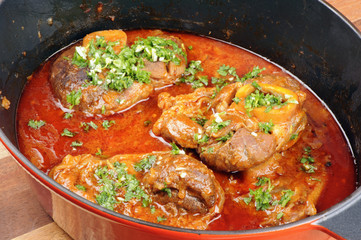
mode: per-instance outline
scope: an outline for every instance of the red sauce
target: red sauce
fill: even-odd
[[[157,97],[160,92],[166,91],[174,95],[188,93],[193,90],[187,85],[175,85],[157,91],[146,100],[137,104],[129,110],[107,117],[87,117],[76,111],[71,119],[63,119],[64,114],[57,100],[54,96],[49,81],[50,69],[55,56],[42,65],[30,78],[25,88],[19,105],[17,119],[18,140],[21,152],[38,168],[47,173],[51,168],[60,163],[67,154],[76,155],[88,153],[95,154],[101,149],[103,155],[110,156],[129,153],[144,153],[170,149],[169,145],[160,138],[155,137],[151,132],[152,124],[159,118],[161,111],[157,106]],[[330,166],[327,167],[328,181],[317,205],[317,210],[322,211],[339,202],[355,190],[356,184],[355,166],[349,148],[339,127],[332,116],[311,92],[302,87],[307,94],[305,106],[309,122],[315,130],[320,132],[320,140],[323,144],[321,149],[330,155]],[[286,72],[262,58],[242,49],[217,41],[189,34],[174,34],[182,39],[186,46],[192,46],[193,50],[188,51],[188,60],[201,60],[204,71],[202,75],[214,76],[220,65],[224,64],[235,67],[240,77],[251,70],[255,65],[267,69],[261,74],[272,74],[286,77]],[[250,213],[238,207],[226,193],[226,200],[222,214],[210,224],[209,230],[237,230],[257,228],[259,224],[256,219],[252,217]],[[242,178],[242,173],[235,174],[215,173],[223,188],[229,186],[232,181],[241,182]],[[145,37],[150,31],[127,31],[129,45],[135,40],[136,36]],[[36,130],[27,126],[30,119],[46,121],[46,125]],[[83,131],[79,126],[81,122],[89,122],[92,121],[99,126],[97,130],[90,128],[89,132]],[[107,130],[100,126],[104,120],[113,120],[117,123]],[[64,128],[77,133],[73,138],[61,137]],[[237,189],[228,189],[224,191],[247,191],[249,187],[240,185]],[[76,148],[70,146],[74,140],[83,142],[83,146]],[[149,125],[143,123],[150,121]]]

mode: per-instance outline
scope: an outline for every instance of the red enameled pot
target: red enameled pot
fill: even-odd
[[[17,105],[28,76],[53,53],[90,32],[105,29],[134,29],[145,28],[187,32],[215,38],[241,46],[263,56],[280,65],[305,82],[328,106],[342,127],[347,137],[355,159],[356,169],[358,173],[361,165],[361,44],[361,34],[334,9],[322,1],[312,0],[297,1],[277,0],[231,0],[225,1],[181,0],[156,0],[110,1],[103,3],[88,1],[81,2],[69,0],[58,1],[30,0],[25,1],[12,0],[0,2],[0,77],[2,94],[8,98],[12,104],[10,110],[0,109],[0,137],[2,142],[29,176],[29,180],[41,204],[58,225],[75,239],[246,239],[327,239],[331,236],[338,239],[361,239],[361,190],[358,189],[340,203],[314,216],[286,225],[255,230],[239,231],[201,231],[181,229],[145,222],[110,211],[81,198],[58,184],[30,163],[17,148],[16,129],[16,115]],[[23,25],[24,29],[12,27],[14,21]],[[357,175],[357,187],[360,182],[360,175]],[[21,53],[27,51],[26,57]]]

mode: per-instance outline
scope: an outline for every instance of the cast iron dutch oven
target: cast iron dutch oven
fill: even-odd
[[[336,238],[361,239],[361,189],[358,189],[340,203],[314,216],[286,225],[262,229],[242,231],[203,231],[187,230],[153,224],[112,212],[81,198],[58,184],[32,165],[17,148],[16,129],[16,111],[20,96],[29,75],[52,54],[65,46],[91,32],[104,29],[133,29],[146,28],[188,32],[211,37],[233,43],[259,54],[282,66],[305,82],[329,107],[343,128],[353,152],[358,172],[361,168],[361,39],[359,32],[335,10],[322,1],[312,0],[295,1],[283,0],[270,1],[266,0],[156,0],[112,1],[101,3],[91,1],[55,0],[7,0],[0,3],[0,90],[11,102],[11,108],[7,110],[0,108],[0,139],[17,161],[29,175],[29,179],[43,207],[63,229],[76,239],[246,239],[326,239],[330,235]],[[361,178],[358,174],[358,187]]]

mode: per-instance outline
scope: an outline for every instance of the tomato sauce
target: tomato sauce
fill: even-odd
[[[79,112],[74,112],[72,118],[64,120],[64,112],[60,103],[54,96],[49,80],[51,66],[57,55],[42,64],[30,77],[20,100],[17,116],[17,127],[18,141],[21,152],[37,167],[46,173],[53,167],[61,162],[67,154],[76,155],[88,153],[95,155],[100,153],[104,156],[110,157],[117,154],[138,153],[147,153],[153,151],[161,151],[171,149],[170,145],[161,138],[154,135],[151,130],[153,124],[160,116],[162,112],[157,105],[157,97],[159,93],[166,91],[173,95],[191,93],[193,88],[185,84],[175,85],[157,90],[147,99],[138,103],[126,111],[107,117],[96,116],[88,117]],[[333,117],[317,98],[302,85],[302,90],[308,94],[304,106],[310,123],[322,143],[321,149],[329,155],[327,166],[328,181],[317,205],[317,210],[322,211],[341,201],[356,189],[356,176],[354,162],[347,143],[342,132]],[[242,76],[256,66],[267,69],[261,74],[270,74],[282,76],[287,76],[286,72],[268,61],[245,50],[222,42],[190,34],[174,33],[174,35],[182,39],[186,46],[192,46],[192,50],[188,50],[188,61],[201,59],[204,70],[201,75],[214,76],[219,66],[224,64],[235,67],[238,75]],[[249,186],[242,186],[242,173],[229,174],[216,172],[216,176],[223,187],[228,187],[235,182],[241,186],[237,188],[226,188],[226,200],[222,214],[210,223],[209,230],[238,230],[258,228],[260,223],[248,212],[238,207],[227,192],[247,190]],[[127,31],[129,46],[138,37],[146,37],[150,31],[146,30]],[[29,128],[28,123],[30,119],[46,121],[45,125],[38,129]],[[80,126],[81,122],[92,122],[98,125],[97,129],[90,128],[86,133]],[[102,123],[105,119],[116,122],[108,130],[102,127]],[[65,128],[77,134],[73,137],[60,136]],[[71,147],[72,141],[78,141],[84,144],[80,147]]]

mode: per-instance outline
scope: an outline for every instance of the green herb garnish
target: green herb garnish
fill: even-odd
[[[146,127],[148,127],[152,122],[149,120],[145,120],[147,121],[144,121],[143,125]]]
[[[197,133],[195,134],[194,135],[194,140],[199,144],[208,142],[209,138],[206,134],[202,135]]]
[[[150,169],[152,167],[156,160],[157,159],[156,156],[152,155],[148,155],[148,156],[144,158],[138,162],[134,164],[134,169],[137,171],[146,171]]]
[[[69,93],[66,97],[67,102],[70,104],[71,104],[70,109],[74,107],[75,105],[79,105],[80,104],[80,100],[82,95],[82,93],[80,89],[77,91],[73,90],[73,91]]]
[[[271,183],[270,179],[266,177],[258,177],[258,182],[254,184],[260,187],[255,190],[249,189],[249,197],[248,197],[243,198],[243,200],[247,205],[254,199],[255,203],[256,211],[263,210],[261,211],[266,210],[270,208],[272,206],[280,205],[281,207],[285,207],[290,200],[291,200],[291,198],[294,194],[294,192],[290,190],[284,190],[282,191],[282,195],[280,200],[276,200],[272,199],[274,198],[271,194],[271,192],[274,188]],[[280,218],[284,215],[280,214],[278,215],[282,216]],[[264,185],[269,184],[266,186]]]
[[[70,113],[66,112],[64,115],[64,119],[68,119],[72,117],[73,117],[72,113]]]
[[[73,137],[77,134],[72,132],[71,132],[67,129],[65,128],[61,134],[61,136],[72,137]]]
[[[167,193],[168,197],[172,197],[171,189],[167,187],[167,183],[165,181],[164,184],[164,188],[161,190]]]
[[[283,190],[282,192],[282,196],[278,203],[280,205],[283,207],[285,207],[290,200],[291,200],[291,198],[294,194],[294,192],[293,191],[288,189],[289,190]]]
[[[83,143],[78,141],[75,141],[71,143],[71,147],[79,147],[83,145]]]
[[[304,153],[300,161],[302,164],[302,165],[301,169],[307,173],[314,173],[317,168],[313,164],[315,161],[313,157],[311,155],[311,147],[307,146],[309,147],[304,148]]]
[[[194,121],[203,127],[204,125],[208,120],[208,119],[200,115],[198,116],[190,119]]]
[[[108,121],[110,120],[104,120],[102,124],[103,128],[106,130],[107,130],[112,126],[116,123],[115,122],[114,120]]]
[[[237,104],[241,101],[238,97],[236,97],[232,99],[234,103],[235,102]]]
[[[277,219],[281,219],[283,217],[284,213],[283,212],[279,212],[276,217]]]
[[[261,72],[265,70],[265,68],[260,69],[259,66],[255,66],[252,70],[244,75],[240,80],[242,82],[243,82],[249,79],[255,78],[259,76]]]
[[[158,61],[167,62],[172,62],[176,64],[176,65],[180,65],[181,61],[177,55],[182,56],[186,59],[186,53],[172,40],[159,37],[155,36],[150,36],[145,39],[139,38],[131,47],[134,51],[137,57],[145,58],[150,61],[154,62]]]
[[[145,192],[140,185],[139,181],[132,175],[127,172],[127,167],[125,163],[114,162],[112,168],[108,168],[108,166],[98,167],[93,175],[98,179],[98,183],[100,186],[100,193],[96,195],[96,200],[98,204],[102,206],[111,210],[114,210],[115,204],[118,204],[116,197],[118,190],[122,188],[125,190],[125,195],[122,201],[127,202],[134,198],[142,201],[142,206],[146,207],[150,204],[151,200]]]
[[[209,126],[211,130],[209,130],[213,133],[215,133],[227,126],[231,123],[231,120],[221,121],[223,122],[218,122],[214,120],[213,120],[211,125]]]
[[[185,71],[180,79],[180,82],[186,83],[190,83],[192,86],[192,88],[198,88],[206,86],[208,86],[208,77],[206,76],[200,76],[196,77],[196,75],[199,71],[203,71],[203,69],[201,66],[201,61],[194,61],[192,60],[189,64]]]
[[[310,180],[322,182],[320,179],[312,177],[313,176],[310,176]]]
[[[84,131],[87,132],[89,131],[90,127],[94,129],[95,130],[97,130],[98,126],[92,121],[88,122],[82,122],[80,123],[80,127],[83,128]]]
[[[157,218],[157,222],[161,222],[166,220],[168,219],[164,216],[158,216]]]
[[[269,185],[270,183],[270,179],[266,177],[257,177],[258,181],[258,182],[254,184],[257,186],[262,186],[268,183]]]
[[[297,138],[298,136],[298,134],[296,133],[294,134],[292,134],[290,138],[290,140],[293,140]]]
[[[78,190],[85,191],[86,191],[86,188],[82,185],[75,185],[75,186]]]
[[[96,151],[95,155],[100,156],[103,154],[102,150],[99,148],[97,148],[97,153]]]
[[[234,133],[235,132],[231,131],[230,132],[223,136],[216,139],[218,141],[226,142],[227,141],[232,138],[232,137]]]
[[[174,155],[184,154],[184,151],[180,149],[179,148],[173,141],[172,143],[170,143],[172,147],[171,153]]]
[[[272,132],[274,125],[272,122],[272,120],[268,121],[270,122],[259,122],[258,125],[261,131],[265,133],[269,133]]]
[[[233,67],[231,67],[227,65],[223,64],[217,71],[221,76],[226,77],[228,75],[230,75],[229,80],[231,81],[235,80],[236,81],[240,81],[240,79],[236,72],[236,69]]]
[[[265,106],[266,107],[265,111],[266,113],[270,111],[275,107],[281,107],[281,106],[286,103],[282,103],[282,97],[273,95],[274,94],[264,94],[257,89],[252,93],[246,97],[245,102],[245,108],[247,112],[247,113],[250,117],[250,111],[254,110],[253,109]]]
[[[29,120],[28,125],[30,127],[34,129],[38,129],[43,126],[44,126],[46,122],[42,120]]]

